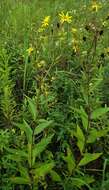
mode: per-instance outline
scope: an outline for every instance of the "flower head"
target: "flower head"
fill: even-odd
[[[102,24],[105,28],[108,24],[108,22],[107,21],[103,21]]]
[[[39,62],[38,61],[37,66],[38,68],[42,68],[42,67],[46,66],[46,62],[43,60]]]
[[[71,23],[72,19],[72,15],[71,17],[68,12],[65,14],[62,12],[59,14],[60,20],[60,21],[63,25],[64,22]]]
[[[28,55],[32,55],[30,54],[32,53],[34,49],[31,47],[26,50],[28,53]]]
[[[50,16],[46,16],[42,22],[42,26],[40,27],[45,28],[49,25],[50,20]]]

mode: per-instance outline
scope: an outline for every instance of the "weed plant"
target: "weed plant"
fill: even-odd
[[[0,162],[0,190],[85,190],[109,190],[109,94],[108,90],[109,84],[109,0],[79,0],[81,1],[69,0],[64,1],[58,0],[1,0],[0,3],[0,153],[1,157]]]

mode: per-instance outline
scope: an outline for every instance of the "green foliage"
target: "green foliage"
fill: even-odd
[[[0,97],[0,104],[1,116],[4,121],[4,125],[6,125],[10,126],[10,125],[15,118],[16,113],[15,112],[16,105],[15,100],[13,93],[13,91],[14,83],[10,77],[13,68],[9,64],[11,57],[11,55],[8,55],[5,49],[3,49],[0,53],[0,79],[1,83],[0,92],[1,96]]]
[[[46,137],[42,137],[42,138],[39,143],[38,141],[36,144],[35,140],[36,136],[37,135],[44,131],[45,128],[47,128],[51,122],[49,120],[48,122],[49,124],[47,125],[46,126],[47,121],[45,119],[45,127],[44,124],[44,120],[42,126],[44,126],[42,129],[40,125],[35,128],[35,130],[31,128],[31,126],[24,120],[22,124],[15,124],[23,133],[24,131],[27,139],[27,143],[23,146],[23,149],[19,148],[6,148],[9,153],[9,159],[16,162],[17,169],[16,167],[16,169],[19,173],[20,171],[20,176],[11,177],[11,183],[19,184],[24,185],[29,185],[31,189],[32,189],[38,186],[38,183],[39,179],[43,178],[52,170],[55,165],[54,161],[52,160],[44,162],[40,163],[42,162],[37,163],[36,160],[42,153],[46,148],[51,141],[53,136],[53,134]],[[34,104],[32,100],[30,100],[32,105],[34,106]],[[34,116],[33,119],[34,121]]]
[[[109,46],[108,42],[109,34],[109,17],[108,12],[109,8],[109,4],[107,0],[93,1],[76,1],[68,0],[64,1],[40,0],[18,0],[1,0],[0,3],[0,96],[0,153],[1,157],[0,162],[0,175],[1,181],[0,188],[4,190],[23,190],[27,189],[36,190],[49,190],[53,189],[64,190],[87,190],[108,190],[109,184],[109,174],[108,170],[109,166],[109,99],[108,95],[109,77],[108,71],[109,53]]]
[[[91,154],[89,153],[85,153],[83,158],[80,160],[79,165],[79,166],[83,166],[91,162],[92,161],[96,160],[98,158],[103,154],[101,153],[95,153]]]
[[[92,115],[91,116],[92,119],[99,119],[99,117],[103,116],[105,114],[109,111],[109,108],[105,107],[107,108],[99,108],[93,111]]]
[[[85,138],[83,132],[79,126],[77,126],[77,131],[75,135],[77,139],[78,140],[77,145],[78,146],[81,153],[82,154],[84,149],[85,143]]]

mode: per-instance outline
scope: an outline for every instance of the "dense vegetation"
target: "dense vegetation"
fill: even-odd
[[[0,189],[3,190],[96,190],[109,190],[109,93],[109,0],[63,0],[0,0],[0,158]]]

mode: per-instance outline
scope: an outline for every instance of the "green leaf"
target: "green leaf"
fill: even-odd
[[[27,179],[29,179],[29,175],[28,170],[27,168],[20,165],[18,168],[19,168],[19,173],[20,171],[21,176]]]
[[[88,116],[86,112],[85,111],[81,105],[80,109],[81,117],[83,126],[86,131],[87,131],[88,125]]]
[[[30,179],[22,177],[12,177],[11,180],[12,183],[19,184],[23,184],[21,185],[25,184],[23,185],[27,184],[30,184]]]
[[[23,161],[24,159],[24,157],[22,157],[18,155],[12,154],[8,154],[8,159],[14,161],[16,161],[18,163]],[[26,160],[27,159],[25,159],[25,160]]]
[[[15,126],[19,127],[21,131],[24,131],[26,135],[28,143],[32,144],[32,138],[33,132],[31,128],[25,120],[24,119],[22,124],[16,123],[15,122]]]
[[[25,120],[24,121],[24,130],[26,134],[27,138],[29,144],[32,144],[32,138],[33,132],[31,128]]]
[[[87,131],[88,123],[88,116],[86,112],[85,111],[81,105],[80,108],[81,109],[74,108],[74,109],[78,114],[80,117],[81,118],[84,129]]]
[[[34,135],[37,135],[42,132],[45,128],[49,127],[53,122],[53,121],[42,120],[42,122],[36,127],[34,131]]]
[[[87,141],[87,143],[94,143],[97,139],[98,138],[106,136],[106,135],[109,130],[107,129],[102,129],[98,131],[96,130],[98,129],[92,129],[89,134]]]
[[[75,187],[79,188],[80,190],[82,186],[87,186],[89,190],[90,188],[91,190],[91,188],[88,183],[87,183],[85,179],[80,178],[82,177],[75,178],[77,177],[73,178],[72,177],[71,183],[72,181],[72,186]],[[92,180],[91,183],[93,182]]]
[[[33,100],[28,97],[27,97],[29,105],[29,109],[33,118],[33,119],[35,122],[38,114],[37,111],[37,108],[35,100]]]
[[[19,150],[19,149],[7,148],[6,150],[13,155],[13,157],[15,156],[15,159],[16,157],[24,158],[27,159],[27,156],[28,155],[25,150]],[[14,158],[12,158],[13,160]],[[11,158],[11,157],[10,158]]]
[[[77,139],[77,145],[82,155],[84,147],[85,143],[85,138],[82,130],[78,125],[77,127],[77,131],[75,135]]]
[[[67,149],[67,156],[63,156],[64,161],[67,163],[68,170],[70,174],[70,176],[75,168],[75,166],[76,166],[74,157],[69,147]]]
[[[82,166],[86,165],[91,162],[99,158],[102,154],[103,153],[92,153],[94,154],[89,153],[85,153],[84,156],[80,161],[78,166]]]
[[[61,182],[62,181],[61,178],[58,173],[53,170],[51,170],[50,173],[52,180],[57,182]]]
[[[54,161],[53,161],[49,163],[41,163],[41,166],[37,168],[34,169],[33,172],[35,176],[34,179],[39,179],[37,178],[43,177],[47,174],[50,173],[54,166],[55,166]]]
[[[49,143],[50,143],[53,136],[54,135],[51,135],[47,137],[42,139],[39,143],[34,146],[33,151],[33,158],[32,165],[34,165],[36,157],[40,155],[46,148]]]
[[[94,182],[95,180],[93,176],[91,176],[85,175],[80,178],[83,180],[88,184],[90,184]]]
[[[109,110],[109,108],[107,107],[103,107],[105,108],[98,108],[92,112],[91,117],[91,119],[98,119],[102,116],[106,114]]]

